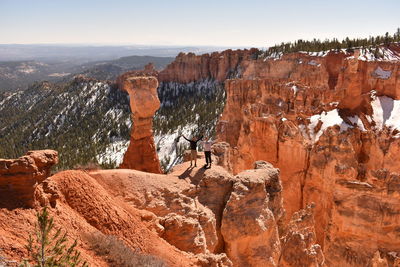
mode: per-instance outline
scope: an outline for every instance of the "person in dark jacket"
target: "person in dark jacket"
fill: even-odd
[[[198,138],[197,141],[193,136],[190,140],[183,135],[181,136],[185,137],[183,138],[190,142],[190,147],[191,151],[190,158],[191,162],[190,167],[192,166],[192,161],[194,161],[194,166],[197,167],[197,144],[203,137],[203,135]]]

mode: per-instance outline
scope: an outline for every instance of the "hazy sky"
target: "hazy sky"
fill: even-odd
[[[383,34],[387,31],[393,33],[400,24],[400,0],[338,0],[334,1],[314,0],[297,1],[293,0],[244,0],[125,0],[0,0],[0,43],[54,43],[129,44],[180,45],[251,46],[263,47],[283,41],[318,38],[368,37],[370,35]]]

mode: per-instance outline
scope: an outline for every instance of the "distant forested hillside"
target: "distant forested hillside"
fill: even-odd
[[[335,50],[346,49],[351,50],[355,48],[374,48],[374,51],[377,50],[380,45],[388,46],[390,44],[396,42],[400,42],[400,28],[398,28],[396,32],[392,34],[388,32],[381,36],[371,36],[367,38],[346,38],[340,41],[337,38],[321,40],[320,39],[306,40],[299,39],[299,40],[293,42],[289,42],[278,44],[269,48],[265,51],[260,54],[265,57],[274,56],[281,54],[304,51],[305,52],[318,52],[322,51]]]

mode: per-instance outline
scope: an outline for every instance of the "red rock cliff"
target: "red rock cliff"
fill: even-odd
[[[160,82],[172,82],[187,83],[198,80],[211,78],[221,82],[230,77],[239,71],[240,73],[240,66],[243,60],[251,58],[259,50],[255,49],[251,49],[249,50],[226,50],[222,52],[215,52],[211,54],[196,55],[193,53],[183,54],[185,53],[180,53],[173,62],[168,65],[164,70],[160,72],[158,78]]]
[[[400,63],[385,61],[363,61],[358,59],[358,50],[354,54],[330,53],[322,58],[299,53],[286,55],[279,59],[245,60],[242,64],[242,78],[226,81],[227,102],[222,118],[219,123],[219,139],[227,142],[230,146],[229,150],[230,168],[235,173],[249,168],[255,160],[267,160],[280,169],[283,187],[283,199],[288,221],[291,215],[311,202],[315,202],[316,240],[322,247],[328,266],[368,266],[376,251],[384,252],[386,259],[400,251],[399,234],[400,205],[398,148],[400,144],[398,137],[400,121],[396,121],[397,105],[396,99],[400,99]]]

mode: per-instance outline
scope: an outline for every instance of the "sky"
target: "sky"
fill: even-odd
[[[400,25],[400,0],[338,0],[334,1],[314,0],[297,1],[293,0],[242,0],[117,0],[0,0],[0,44],[95,44],[124,45],[131,44],[154,45],[179,45],[239,47],[267,47],[281,42],[302,39],[324,38],[366,37],[373,35],[382,35],[386,32],[393,33]]]

